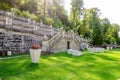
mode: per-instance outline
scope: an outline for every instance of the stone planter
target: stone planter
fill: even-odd
[[[33,63],[38,63],[39,61],[39,60],[41,53],[41,49],[30,49],[30,54],[32,62]]]
[[[12,55],[12,51],[7,51],[7,55],[10,56]]]

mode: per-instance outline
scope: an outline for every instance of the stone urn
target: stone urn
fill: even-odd
[[[7,51],[7,55],[10,56],[12,55],[12,51]]]
[[[39,59],[41,54],[41,50],[40,45],[32,45],[32,49],[30,49],[30,54],[32,62],[33,63],[39,63]]]

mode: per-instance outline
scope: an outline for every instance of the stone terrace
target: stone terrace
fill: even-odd
[[[49,39],[51,38],[59,32],[59,29],[56,29],[51,26],[44,25],[42,22],[38,23],[34,21],[29,18],[25,18],[18,16],[14,15],[14,13],[12,12],[8,12],[1,10],[0,11],[0,51],[4,51],[11,50],[14,52],[12,53],[20,53],[27,52],[29,48],[30,48],[33,43],[42,45],[42,40],[44,39],[44,35],[46,35],[48,38]]]

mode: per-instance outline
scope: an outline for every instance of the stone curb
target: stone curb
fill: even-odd
[[[12,57],[0,58],[0,60],[3,60],[16,58],[27,56],[30,56],[28,55],[24,55],[20,56],[16,56]]]

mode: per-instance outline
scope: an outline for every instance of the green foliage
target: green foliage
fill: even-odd
[[[92,44],[95,46],[99,46],[103,44],[104,43],[103,38],[103,36],[100,25],[98,25],[96,24],[93,29],[92,40]]]
[[[0,9],[5,10],[10,10],[11,6],[7,3],[3,2],[2,4],[0,1]]]
[[[106,42],[106,43],[111,44],[115,43],[115,39],[112,35],[108,34],[107,33],[106,39],[107,37]]]
[[[120,37],[118,37],[117,41],[116,39],[117,44],[119,44],[120,46]]]
[[[61,23],[60,19],[56,18],[54,20],[54,24],[52,25],[56,28],[58,28],[62,27],[62,21]]]
[[[98,46],[102,45],[104,41],[103,40],[103,35],[102,31],[103,33],[101,26],[99,16],[99,9],[95,8],[93,8],[92,11],[91,15],[92,14],[93,15],[92,18],[92,22],[95,22],[93,23],[92,23],[91,27],[93,28],[92,31],[93,29],[92,38],[92,43],[94,46]]]
[[[12,8],[13,12],[17,15],[21,15],[21,11],[20,10],[16,8]]]
[[[118,31],[119,25],[115,24],[111,24],[111,27],[109,27],[107,32],[106,35],[106,43],[113,44],[111,43],[115,43],[119,44],[119,38]]]
[[[54,23],[53,19],[50,17],[45,17],[43,22],[45,23],[43,24],[49,25],[53,25]]]
[[[78,28],[79,26],[80,28],[80,18],[83,12],[83,1],[81,0],[72,0],[71,2],[71,6],[72,6],[69,18],[70,23],[73,28],[72,27],[73,31],[77,32]]]
[[[21,17],[22,16],[27,18],[28,17],[30,17],[30,13],[27,11],[22,11],[21,13]]]
[[[107,40],[107,36],[109,36],[107,34],[108,30],[111,26],[111,25],[108,19],[106,18],[105,18],[101,20],[101,25],[103,30],[104,42],[108,44],[111,42]]]
[[[86,23],[87,22],[84,18],[81,22],[81,25],[78,26],[78,33],[82,35],[83,35],[83,36],[88,38],[90,36],[86,35],[88,34],[90,30]]]
[[[29,17],[33,20],[38,21],[40,21],[38,16],[34,15],[36,14],[31,13]]]
[[[117,24],[111,24],[113,31],[113,36],[115,39],[115,41],[118,45],[120,41],[119,40],[119,33],[118,35],[119,29],[119,25]]]
[[[25,0],[22,2],[21,0],[21,4],[22,6],[18,8],[22,11],[30,11],[28,12],[32,13],[36,14],[37,8],[37,1],[35,0],[31,0],[25,1]]]

